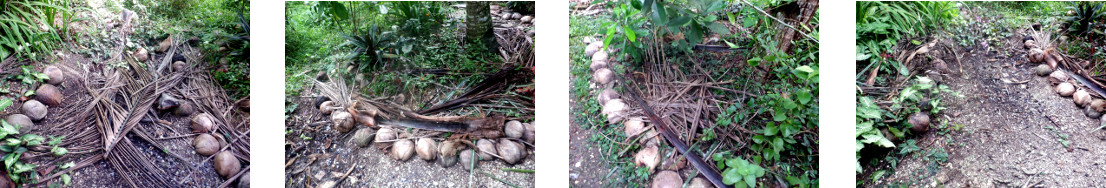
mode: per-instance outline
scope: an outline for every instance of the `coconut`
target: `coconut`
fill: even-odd
[[[506,20],[511,18],[512,14],[508,13],[504,14],[502,14],[501,17],[501,19]]]
[[[202,133],[193,139],[193,146],[196,152],[196,153],[200,154],[204,156],[209,156],[219,151],[220,147],[220,143],[217,138],[211,135],[212,134]]]
[[[29,100],[22,105],[22,113],[31,118],[32,120],[37,121],[43,119],[47,114],[47,107],[40,102],[36,100]]]
[[[1052,73],[1053,71],[1050,66],[1043,64],[1039,64],[1035,69],[1036,74],[1039,76],[1046,76]]]
[[[218,140],[219,144],[219,148],[227,147],[228,143],[227,141],[222,134],[214,133],[211,134]]]
[[[405,161],[411,157],[414,153],[414,144],[411,140],[407,139],[403,139],[397,141],[392,145],[391,152],[392,157],[397,160],[401,161]]]
[[[523,124],[526,130],[524,136],[524,140],[532,144],[535,143],[535,130],[534,123],[525,123]]]
[[[59,89],[55,86],[51,84],[43,84],[35,91],[36,95],[36,99],[45,104],[51,106],[57,106],[63,103],[63,95]]]
[[[620,98],[620,94],[618,94],[615,90],[610,88],[605,88],[599,95],[598,100],[599,104],[605,104],[609,101],[614,99],[618,99]]]
[[[158,104],[157,109],[160,110],[166,110],[178,107],[180,104],[179,100],[171,95],[167,93],[162,93],[158,100]]]
[[[473,162],[479,160],[474,160],[473,157],[473,152],[475,152],[471,149],[466,149],[462,151],[461,151],[459,155],[461,165],[463,166],[463,169],[471,171],[473,166]],[[476,156],[474,157],[478,157],[480,156]]]
[[[189,66],[183,61],[177,61],[173,63],[172,67],[174,71],[184,71]]]
[[[437,143],[433,140],[429,138],[421,138],[417,140],[416,147],[416,152],[420,159],[428,161],[434,160],[437,155],[438,150],[437,147]]]
[[[522,18],[522,15],[520,13],[516,12],[514,12],[513,14],[512,12],[511,18],[514,19],[518,19]]]
[[[335,102],[331,101],[323,101],[318,107],[321,113],[325,115],[329,115],[335,111],[343,110],[341,106]]]
[[[23,114],[14,114],[6,116],[3,120],[6,122],[10,124],[20,126],[19,131],[23,133],[25,133],[31,130],[32,129],[34,125],[31,119],[27,116]]]
[[[1031,63],[1041,63],[1044,59],[1044,51],[1039,48],[1032,48],[1031,50],[1030,48],[1028,55],[1027,55]]]
[[[661,171],[655,175],[651,183],[651,188],[682,188],[683,181],[679,174],[673,171]]]
[[[188,116],[194,113],[195,111],[192,104],[189,102],[185,101],[180,103],[178,107],[174,110],[174,113],[179,116]]]
[[[145,48],[139,47],[137,51],[133,53],[133,54],[139,62],[144,62],[149,59],[149,54],[147,50]]]
[[[1037,46],[1036,42],[1033,40],[1026,40],[1024,43],[1024,48],[1029,49],[1036,48]]]
[[[613,99],[604,104],[602,111],[602,114],[606,115],[609,123],[617,123],[621,121],[625,116],[625,111],[629,107],[624,103],[622,99]]]
[[[1062,82],[1067,82],[1069,79],[1068,75],[1062,71],[1053,71],[1050,75],[1049,80],[1054,84]]]
[[[1062,59],[1059,57],[1048,52],[1053,50],[1046,50],[1044,54],[1045,58],[1044,57],[1044,62],[1045,62],[1050,66],[1054,68],[1058,66],[1059,62],[1061,62]]]
[[[485,139],[481,139],[477,141],[477,146],[478,154],[480,158],[480,160],[490,160],[494,159],[492,155],[498,155],[496,148],[496,144],[493,140]]]
[[[1084,110],[1085,114],[1086,115],[1091,118],[1098,118],[1102,115],[1100,111],[1096,110],[1091,105],[1087,105]]]
[[[1075,90],[1074,86],[1070,83],[1066,82],[1063,82],[1056,86],[1056,92],[1060,94],[1060,95],[1064,97],[1068,97],[1072,96],[1075,91]]]
[[[703,178],[699,177],[694,177],[696,178],[693,178],[687,188],[714,188],[714,186],[710,182]]]
[[[370,128],[361,128],[356,131],[351,139],[353,143],[360,147],[365,147],[369,146],[374,137],[375,137],[374,130]]]
[[[524,151],[520,148],[518,144],[506,138],[500,138],[496,145],[496,149],[498,154],[505,163],[510,164],[514,164],[518,162],[522,159],[524,155]]]
[[[159,43],[159,47],[157,51],[157,52],[162,53],[166,52],[172,44],[172,37],[171,35],[165,39],[161,42]]]
[[[648,145],[648,146],[638,151],[634,156],[635,164],[641,166],[646,166],[651,171],[660,163],[659,148],[655,145]]]
[[[1100,99],[1095,99],[1090,103],[1089,107],[1090,106],[1096,111],[1101,113],[1102,112],[1106,112],[1106,100]]]
[[[608,68],[608,62],[605,60],[600,60],[592,59],[592,62],[590,66],[589,65],[590,70],[595,71],[596,71],[600,69]]]
[[[646,129],[645,131],[640,134],[642,138],[639,139],[639,142],[644,145],[655,145],[659,144],[658,133],[652,129]]]
[[[602,49],[603,45],[603,43],[601,42],[591,42],[585,49],[585,53],[586,57],[594,57],[593,55],[597,52]]]
[[[524,16],[519,20],[523,23],[530,23],[533,19],[533,17],[531,16]]]
[[[525,133],[525,127],[523,127],[522,123],[518,121],[513,120],[506,123],[504,129],[505,135],[510,138],[514,138],[517,139],[522,137]]]
[[[333,123],[335,129],[342,133],[348,132],[354,128],[353,122],[351,114],[345,111],[338,111],[331,114],[331,119]]]
[[[638,135],[645,131],[645,124],[642,117],[630,117],[632,118],[628,118],[628,120],[623,123],[624,125],[624,133],[625,133],[627,137],[633,137]]]
[[[614,78],[613,72],[607,68],[603,68],[596,71],[595,71],[593,80],[594,79],[598,84],[602,85],[606,85],[611,82]]]
[[[191,120],[191,127],[193,133],[207,133],[215,130],[215,126],[214,119],[210,114],[206,113],[201,113],[194,116]]]
[[[439,156],[438,159],[438,163],[444,167],[449,167],[457,163],[457,152],[461,149],[463,149],[463,145],[462,145],[456,141],[447,140],[438,145],[438,152]]]
[[[237,174],[241,169],[241,164],[239,160],[229,151],[222,151],[217,154],[214,158],[215,169],[219,174],[225,178],[228,178],[232,176]]]
[[[676,155],[677,156],[670,157],[664,160],[661,164],[661,169],[664,170],[671,170],[678,171],[686,167],[686,162],[687,164],[686,158]]]
[[[1081,107],[1086,105],[1089,104],[1092,99],[1089,93],[1085,90],[1081,89],[1077,89],[1072,96],[1073,96],[1074,101],[1077,105]]]
[[[600,50],[596,52],[591,56],[591,57],[593,61],[600,61],[607,62],[609,59],[609,55],[607,51],[605,50]]]
[[[241,176],[240,177],[237,184],[237,188],[250,188],[250,171],[247,171]]]
[[[53,84],[55,85],[60,84],[65,80],[63,71],[57,67],[52,65],[48,66],[44,69],[43,73],[45,73],[48,77],[47,83],[49,84]]]
[[[913,114],[909,118],[908,122],[913,126],[910,128],[914,134],[920,134],[924,133],[929,130],[930,120],[930,119],[929,115],[924,112],[917,112]]]
[[[382,128],[377,131],[377,132],[374,143],[378,148],[383,149],[391,145],[392,140],[396,139],[397,137],[397,132],[394,130],[390,128]]]

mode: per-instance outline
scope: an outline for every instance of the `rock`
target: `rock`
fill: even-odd
[[[33,120],[36,121],[43,119],[48,113],[47,107],[43,104],[36,100],[30,100],[22,104],[22,113]]]
[[[646,166],[650,171],[654,170],[656,166],[660,163],[659,148],[655,145],[648,145],[637,152],[634,156],[635,160],[635,164],[639,166]]]
[[[237,174],[241,169],[241,162],[235,157],[231,151],[223,151],[218,153],[214,159],[215,168],[218,173],[224,178],[228,178]]]
[[[1039,76],[1046,76],[1052,73],[1053,71],[1050,66],[1049,66],[1045,64],[1039,64],[1035,69],[1036,74]]]
[[[12,114],[12,115],[5,116],[4,121],[10,124],[19,126],[19,132],[23,133],[24,132],[29,132],[34,126],[34,125],[31,119],[27,116],[23,114]]]
[[[193,145],[195,152],[201,155],[205,156],[209,156],[214,154],[221,149],[220,145],[222,144],[216,138],[210,134],[203,133],[193,138]]]
[[[628,120],[623,123],[624,125],[624,133],[625,133],[627,137],[633,137],[638,135],[642,133],[646,130],[644,121],[642,117],[630,117],[632,118],[628,118]]]
[[[494,159],[492,154],[497,155],[498,155],[494,141],[487,139],[481,139],[477,141],[477,148],[479,152],[477,153],[480,158],[480,160],[490,160]]]
[[[526,131],[521,122],[514,120],[513,120],[506,123],[504,129],[505,135],[510,138],[515,138],[517,139],[523,137]]]
[[[908,122],[912,125],[911,129],[913,133],[918,134],[922,134],[928,131],[930,123],[930,119],[929,115],[924,112],[916,112],[910,116]]]
[[[1072,96],[1074,101],[1077,105],[1081,107],[1089,104],[1092,99],[1088,92],[1086,90],[1082,89],[1077,89]]]
[[[1067,82],[1063,82],[1056,86],[1056,92],[1062,96],[1064,97],[1068,97],[1072,96],[1075,91],[1074,85],[1071,85],[1073,84]]]
[[[191,120],[191,126],[193,133],[208,133],[215,130],[216,128],[214,121],[214,119],[210,114],[206,113],[201,113],[194,116]]]
[[[1091,118],[1098,118],[1102,115],[1100,111],[1095,110],[1091,105],[1087,105],[1084,110],[1085,114],[1086,115]]]
[[[474,166],[473,163],[479,160],[474,160],[474,152],[472,149],[466,149],[462,151],[461,151],[459,155],[461,165],[462,165],[464,170],[470,171],[474,168],[471,168]],[[475,156],[475,157],[479,157],[480,156]]]
[[[531,16],[524,16],[519,20],[523,23],[530,23],[533,19],[533,17]]]
[[[437,144],[433,139],[427,138],[418,138],[416,145],[416,152],[420,159],[430,161],[436,158],[438,150]]]
[[[377,131],[377,132],[374,143],[379,149],[383,149],[391,145],[391,143],[397,138],[397,132],[394,130],[390,128],[382,128]]]
[[[605,86],[614,80],[614,75],[612,71],[606,68],[602,68],[597,71],[595,71],[594,75],[594,79],[598,85],[604,85],[604,88],[609,88]]]
[[[331,119],[333,123],[334,128],[341,133],[346,133],[353,129],[354,127],[352,116],[349,112],[343,111],[338,111],[331,114]]]
[[[496,147],[498,155],[502,157],[501,159],[508,164],[515,164],[520,161],[524,156],[525,152],[523,151],[524,147],[519,147],[520,145],[506,138],[500,138],[498,142]]]
[[[679,174],[673,171],[661,171],[655,175],[651,183],[651,188],[682,188],[683,181]]]
[[[139,62],[143,62],[147,61],[149,57],[149,53],[148,52],[145,48],[139,47],[137,51],[133,54]]]
[[[48,66],[44,69],[43,73],[47,75],[48,79],[45,83],[56,85],[61,84],[65,79],[63,71],[59,68],[55,66],[51,65],[49,66]]]
[[[621,99],[612,99],[603,105],[601,113],[607,116],[608,123],[613,123],[611,124],[617,123],[623,120],[626,116],[626,112],[625,112],[628,108],[627,104]]]
[[[356,131],[351,139],[351,141],[359,147],[367,147],[372,143],[371,141],[375,138],[375,134],[373,129],[369,128],[361,128]]]
[[[51,84],[43,84],[35,91],[36,95],[36,99],[45,104],[54,107],[61,105],[63,101],[63,96],[60,90],[55,86]]]
[[[411,157],[414,153],[414,144],[411,140],[407,139],[401,139],[392,144],[392,152],[391,154],[394,159],[401,161],[405,161]]]

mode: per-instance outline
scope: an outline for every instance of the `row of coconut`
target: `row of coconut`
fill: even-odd
[[[1052,47],[1048,50],[1041,50],[1032,38],[1028,38],[1023,41],[1025,48],[1029,48],[1030,50],[1027,56],[1031,63],[1042,63],[1035,68],[1035,73],[1039,76],[1047,76],[1055,91],[1062,97],[1071,97],[1076,105],[1083,108],[1084,114],[1091,118],[1098,118],[1102,117],[1103,112],[1106,112],[1106,100],[1094,97],[1083,87],[1076,87],[1080,84],[1069,75],[1062,71],[1053,71],[1061,63],[1065,60]]]
[[[525,15],[525,16],[518,12],[513,12],[509,9],[507,9],[497,5],[490,5],[491,13],[501,16],[499,17],[503,20],[517,19],[522,23],[534,23],[534,17],[530,15]]]
[[[498,138],[481,138],[475,144],[466,140],[450,140],[438,141],[434,138],[426,137],[416,137],[397,128],[383,127],[377,130],[367,126],[357,129],[351,139],[353,143],[360,147],[374,146],[385,151],[394,159],[400,161],[406,161],[416,155],[421,159],[427,161],[434,161],[443,167],[450,167],[457,163],[459,158],[462,164],[472,164],[474,153],[479,161],[486,161],[498,158],[511,165],[524,161],[528,153],[527,146],[523,143],[534,143],[535,128],[533,123],[524,123],[512,120],[504,124],[503,133],[506,137]],[[344,134],[361,124],[350,121],[337,121],[351,115],[340,107],[334,109],[334,104],[329,101],[320,104],[319,108],[321,113],[331,116],[335,128]],[[471,170],[469,165],[464,165],[466,170]]]
[[[46,83],[41,85],[35,91],[34,99],[30,99],[24,102],[20,108],[21,113],[9,115],[3,118],[7,123],[20,126],[19,132],[26,133],[32,129],[35,121],[39,121],[45,118],[48,112],[48,107],[55,107],[61,104],[63,99],[63,95],[56,85],[60,84],[65,80],[64,75],[60,69],[54,66],[48,66],[44,69],[43,73],[47,75]]]
[[[610,68],[611,62],[609,52],[603,48],[603,43],[599,40],[593,40],[589,38],[584,41],[586,45],[585,54],[593,60],[589,67],[593,72],[593,80],[596,89],[600,91],[596,100],[602,105],[601,113],[607,117],[608,123],[615,124],[622,123],[625,135],[631,138],[637,137],[640,144],[644,145],[634,156],[635,165],[648,167],[649,171],[654,171],[661,162],[661,154],[659,146],[661,139],[652,127],[648,127],[643,117],[629,115],[629,107],[618,92],[613,89],[614,83],[614,74]],[[655,174],[651,182],[651,187],[680,188],[684,182],[677,171],[685,166],[678,157],[673,157],[666,161],[661,171]],[[713,187],[709,182],[700,177],[694,177],[689,187]]]

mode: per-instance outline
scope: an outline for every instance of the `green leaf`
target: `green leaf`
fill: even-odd
[[[733,168],[728,168],[722,173],[723,179],[723,183],[728,185],[732,185],[736,183],[741,180],[742,176],[737,173],[737,169]]]
[[[749,65],[754,67],[759,65],[762,61],[763,60],[759,57],[754,57],[749,59],[748,58],[747,62]]]
[[[62,170],[70,168],[75,166],[75,163],[72,161],[59,165],[59,169],[63,169]]]
[[[779,137],[774,137],[771,143],[772,147],[777,151],[783,150],[784,144],[783,139]]]
[[[756,17],[752,16],[746,16],[743,20],[743,26],[746,28],[750,28],[757,24],[758,19]]]
[[[56,147],[52,149],[52,153],[55,155],[60,156],[64,155],[68,153],[68,150],[66,148],[62,147]]]
[[[803,104],[807,104],[811,101],[812,97],[810,92],[809,94],[809,91],[804,91],[796,93],[796,97],[802,105]]]
[[[774,110],[773,119],[775,121],[782,121],[786,120],[787,116],[784,112],[782,112],[779,110],[775,111]]]
[[[676,17],[674,20],[673,18],[669,24],[670,27],[683,27],[689,23],[692,19],[691,17],[687,16],[679,16],[681,17]]]
[[[860,136],[874,129],[873,124],[873,122],[861,122],[863,123],[858,123],[856,126],[856,136]]]
[[[626,35],[626,38],[632,42],[636,42],[636,36],[633,30],[627,27],[623,26],[623,29]]]
[[[5,99],[0,100],[0,111],[2,111],[6,109],[8,107],[12,105],[13,101],[13,100],[9,98],[5,98]]]
[[[750,174],[746,175],[745,174],[744,179],[745,183],[750,187],[755,187],[756,185],[756,178],[754,175]]]
[[[712,32],[723,35],[729,35],[730,33],[730,29],[721,24],[714,22],[713,22],[707,26]]]
[[[773,122],[769,122],[765,127],[762,132],[765,136],[775,136],[778,131],[778,126],[776,126]]]
[[[61,177],[61,179],[64,185],[69,186],[71,183],[71,178],[69,174],[63,174]]]

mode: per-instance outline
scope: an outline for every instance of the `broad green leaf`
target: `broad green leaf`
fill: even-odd
[[[774,112],[773,116],[773,120],[776,121],[782,121],[786,120],[787,116],[784,112],[782,112],[779,110],[778,110]]]
[[[722,35],[728,35],[731,33],[730,32],[729,28],[728,28],[723,25],[718,23],[713,22],[708,25],[708,29],[715,33]]]
[[[748,16],[743,19],[743,26],[746,28],[750,28],[757,24],[758,19],[756,17],[750,16]]]
[[[807,91],[804,91],[796,93],[796,97],[799,101],[800,103],[805,105],[806,104],[810,102],[812,98],[811,93],[810,93]]]
[[[737,173],[737,169],[733,168],[729,168],[722,172],[723,179],[723,183],[729,185],[735,184],[736,183],[741,180],[742,176]]]
[[[8,107],[12,105],[13,101],[11,98],[6,98],[1,100],[0,101],[0,111],[2,111],[4,110]]]
[[[759,65],[762,61],[763,60],[759,57],[754,57],[749,59],[748,58],[747,62],[749,65],[754,67]]]
[[[858,123],[856,126],[856,136],[860,136],[874,129],[873,124],[873,122],[861,122],[863,123]]]
[[[636,36],[635,32],[631,29],[627,27],[623,26],[623,29],[626,35],[626,38],[632,42],[636,42]]]
[[[756,187],[756,177],[752,174],[748,174],[744,176],[744,180],[746,184],[750,187]]]
[[[674,20],[673,18],[669,24],[669,26],[679,27],[683,27],[687,24],[692,20],[692,18],[688,16],[679,16],[681,17],[676,17]]]
[[[778,130],[778,126],[777,126],[770,122],[770,123],[767,124],[761,133],[767,136],[773,136],[777,134]]]
[[[71,178],[69,174],[63,174],[61,177],[62,181],[64,185],[69,186],[71,183]]]

